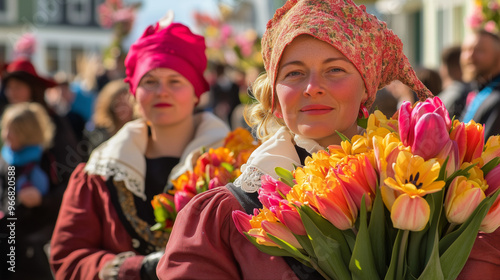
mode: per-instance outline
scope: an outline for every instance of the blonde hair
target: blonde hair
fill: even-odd
[[[10,105],[9,105],[3,114],[1,122],[2,129],[8,129],[15,133],[21,143],[19,144],[24,147],[34,145],[41,145],[45,150],[51,146],[55,131],[55,127],[43,106],[37,103],[32,102],[30,103],[26,102]]]
[[[129,86],[121,79],[117,80],[114,80],[107,83],[100,92],[95,102],[95,105],[93,119],[96,126],[105,128],[111,133],[118,129],[118,120],[113,110],[112,105],[113,101],[117,99],[121,94],[128,94]],[[132,108],[134,108],[133,103],[133,99],[130,95],[130,103]]]
[[[282,127],[286,127],[284,121],[273,114],[272,108],[276,108],[276,105],[273,106],[272,102],[273,98],[272,99],[273,92],[271,83],[266,73],[263,73],[256,79],[252,85],[252,90],[254,97],[258,102],[247,107],[244,112],[245,120],[249,126],[251,126],[254,133],[260,140],[264,141],[268,139],[278,131]],[[275,104],[278,98],[274,98]]]

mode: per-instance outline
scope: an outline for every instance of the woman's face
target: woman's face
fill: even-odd
[[[123,124],[133,119],[133,106],[129,100],[130,96],[128,92],[124,92],[119,94],[115,100],[113,100],[112,105],[111,103],[113,113],[117,121],[121,124]]]
[[[11,104],[15,104],[23,102],[28,102],[32,101],[31,93],[31,89],[28,84],[20,80],[15,78],[12,78],[7,81],[5,88],[5,95],[10,105]]]
[[[168,126],[178,124],[185,120],[193,114],[193,110],[198,100],[195,94],[193,86],[186,78],[179,73],[171,69],[165,68],[158,68],[150,71],[143,76],[136,90],[136,99],[139,105],[139,112],[146,120],[157,126]]]
[[[349,137],[357,133],[357,125],[356,121],[361,103],[366,100],[367,96],[363,80],[356,68],[347,58],[331,45],[307,35],[302,35],[293,40],[291,44],[286,47],[281,58],[276,81],[276,91],[278,102],[276,107],[277,113],[282,114],[287,127],[294,133],[315,140],[321,145],[325,147],[329,145],[339,143],[338,131]]]

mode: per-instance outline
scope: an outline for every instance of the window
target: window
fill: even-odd
[[[0,0],[0,23],[13,23],[17,20],[18,16],[17,5],[17,0]]]
[[[81,0],[67,0],[66,6],[66,10],[67,18],[68,23],[78,25],[87,25],[91,24],[92,14],[93,10],[91,1]]]
[[[84,51],[82,47],[74,46],[72,47],[71,48],[71,73],[79,73],[80,61],[84,56]]]
[[[58,57],[59,51],[58,47],[54,45],[48,45],[46,49],[46,63],[47,71],[50,73],[56,73],[59,69],[59,61]]]
[[[62,23],[64,11],[63,10],[63,1],[59,0],[38,0],[37,3],[37,13],[41,13],[44,15],[44,19],[45,19],[50,23]]]

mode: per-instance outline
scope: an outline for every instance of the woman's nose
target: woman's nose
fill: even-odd
[[[314,96],[320,94],[324,94],[325,90],[323,86],[322,79],[321,75],[316,74],[312,72],[309,77],[307,86],[306,87],[304,94],[310,96]]]

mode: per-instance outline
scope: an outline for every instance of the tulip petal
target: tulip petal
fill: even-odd
[[[279,216],[280,221],[288,227],[294,234],[299,235],[305,235],[307,234],[301,219],[299,213],[293,210],[283,210],[281,211],[280,212],[280,218]]]
[[[391,212],[391,218],[393,222],[394,227],[404,230],[419,231],[424,229],[429,219],[430,215],[430,208],[427,202],[424,198],[418,196],[412,197],[406,194],[401,194],[395,201],[392,207]]]
[[[247,232],[252,228],[250,221],[252,218],[252,216],[238,210],[232,212],[232,217],[235,225],[237,229],[240,233]]]
[[[485,197],[484,193],[479,187],[474,187],[456,195],[451,203],[445,206],[446,215],[448,219],[451,223],[461,224],[465,222]],[[466,182],[461,183],[466,185]]]
[[[422,157],[426,160],[430,159],[434,157],[439,154],[439,153],[450,139],[446,125],[442,117],[437,114],[433,113],[429,113],[422,116],[417,123],[414,128],[415,134],[415,139],[413,143],[412,150],[413,154],[418,155]]]
[[[298,249],[301,249],[302,247],[290,230],[284,225],[280,223],[276,222],[263,221],[261,225],[264,230],[268,233],[288,243],[294,247]]]
[[[407,146],[411,144],[407,142],[409,138],[410,140],[410,132],[411,128],[410,123],[411,107],[411,103],[406,101],[401,106],[399,110],[398,125],[399,123],[399,134],[404,145]]]
[[[482,222],[479,230],[480,230],[486,233],[490,233],[495,231],[499,226],[500,228],[500,194],[496,199],[492,206],[490,208],[487,214],[483,220]]]
[[[488,188],[486,189],[485,194],[486,196],[490,196],[492,194],[497,190],[500,188],[500,165],[494,168],[487,174],[485,178],[488,184]]]

